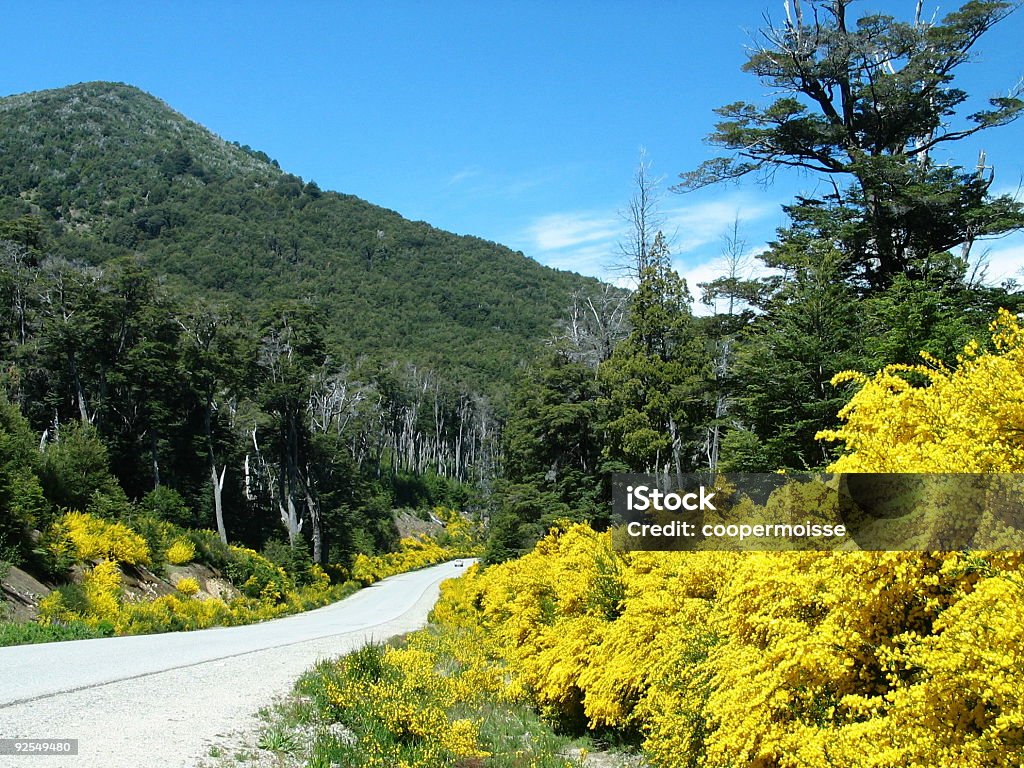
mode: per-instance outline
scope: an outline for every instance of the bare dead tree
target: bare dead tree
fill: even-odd
[[[311,388],[307,408],[310,418],[311,426],[315,432],[345,434],[349,426],[358,415],[361,406],[371,395],[370,387],[360,382],[352,379],[350,373],[343,368],[330,374],[324,369],[318,373]]]
[[[560,324],[550,343],[564,351],[570,359],[596,369],[599,364],[610,357],[617,343],[627,336],[629,331],[628,316],[628,295],[625,291],[606,284],[598,292],[578,290],[572,294],[567,316]]]
[[[651,175],[651,165],[645,148],[641,148],[639,161],[633,176],[633,194],[626,208],[619,214],[628,227],[628,232],[618,246],[617,262],[610,268],[625,277],[637,280],[642,272],[650,264],[651,252],[657,233],[663,229],[664,216],[661,210],[662,191],[661,187],[664,177],[656,177]]]
[[[724,280],[718,281],[720,286],[715,293],[705,292],[705,299],[716,303],[717,296],[724,296],[727,301],[725,313],[729,319],[735,315],[737,302],[740,298],[738,289],[739,283],[749,268],[749,260],[746,254],[747,244],[740,231],[740,218],[736,215],[731,228],[723,237],[723,246],[722,257],[725,270]],[[728,398],[723,386],[723,381],[727,377],[732,354],[734,339],[729,327],[719,341],[714,367],[717,392],[715,406],[714,419],[710,428],[707,443],[707,455],[709,467],[712,472],[716,472],[719,462],[722,426],[728,412]]]

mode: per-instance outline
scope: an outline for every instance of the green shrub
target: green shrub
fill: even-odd
[[[303,544],[292,545],[279,539],[272,539],[264,546],[262,554],[269,560],[284,569],[296,586],[305,586],[313,582],[312,570],[313,561],[307,547]]]
[[[33,549],[32,556],[34,565],[43,575],[55,579],[60,579],[66,576],[68,572],[78,561],[77,550],[66,534],[64,529],[56,525],[51,525],[42,532],[37,547]]]
[[[187,538],[187,531],[171,523],[151,515],[135,516],[131,526],[146,542],[151,554],[151,569],[159,575],[163,575],[167,561],[166,552],[178,538]]]
[[[183,527],[188,527],[194,523],[193,515],[182,496],[176,491],[166,486],[161,485],[148,493],[140,500],[138,506],[146,514],[154,518]]]
[[[94,427],[74,422],[61,426],[58,439],[47,444],[41,460],[38,473],[45,496],[57,508],[84,510],[88,508],[97,492],[109,499],[122,499],[128,504],[123,491],[109,470],[108,454]]]
[[[87,612],[89,607],[85,592],[81,585],[72,583],[59,586],[53,591],[59,593],[61,600],[61,605],[68,610],[80,614]]]
[[[127,522],[135,516],[136,508],[119,487],[109,492],[96,490],[92,495],[85,511],[92,516],[112,521],[120,521]]]
[[[210,530],[187,530],[184,535],[191,541],[195,548],[195,556],[194,560],[220,570],[225,569],[231,560],[231,555],[229,547],[221,541],[217,533]]]
[[[329,563],[322,568],[327,574],[332,584],[336,585],[345,583],[350,581],[351,573],[350,569],[342,565],[335,563]]]
[[[281,601],[294,586],[285,571],[257,552],[243,547],[229,546],[231,558],[227,566],[227,575],[234,585],[247,597],[276,601]]]

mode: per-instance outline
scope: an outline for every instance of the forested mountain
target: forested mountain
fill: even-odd
[[[605,289],[597,281],[546,267],[494,243],[454,235],[288,174],[262,152],[227,143],[136,88],[112,83],[93,83],[0,99],[0,391],[0,466],[0,497],[6,528],[0,529],[0,561],[33,561],[33,528],[46,534],[67,509],[123,522],[150,517],[192,528],[217,528],[220,538],[258,547],[283,537],[321,562],[349,563],[354,553],[385,550],[396,545],[393,507],[461,506],[498,471],[505,394],[522,363],[532,358],[576,297]]]
[[[399,360],[444,372],[445,378],[488,394],[502,389],[519,363],[565,312],[571,292],[597,282],[546,268],[516,252],[478,238],[452,235],[351,196],[322,190],[315,183],[287,173],[264,153],[226,142],[135,87],[112,83],[88,83],[0,99],[0,221],[31,214],[42,218],[47,252],[97,265],[134,253],[148,273],[161,276],[189,293],[222,300],[249,313],[284,299],[306,301],[322,319],[326,347],[334,359],[351,362],[363,355],[378,363]]]

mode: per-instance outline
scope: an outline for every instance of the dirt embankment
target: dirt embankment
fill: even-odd
[[[0,596],[2,600],[0,604],[0,619],[4,619],[16,621],[31,621],[38,615],[38,602],[53,590],[53,586],[45,584],[21,569],[12,566],[0,583]]]
[[[198,582],[200,589],[197,598],[218,598],[229,600],[239,594],[227,578],[219,572],[205,565],[194,563],[182,566],[166,566],[164,575],[160,577],[144,567],[132,567],[122,566],[122,583],[124,599],[130,602],[149,601],[161,596],[176,593],[176,583],[183,578],[192,577]],[[17,567],[11,567],[0,583],[0,619],[19,621],[33,621],[38,615],[38,607],[41,600],[63,584],[80,584],[87,569],[76,565],[70,573],[67,580],[59,584],[42,581],[31,574]]]
[[[439,520],[431,515],[428,519],[424,519],[407,510],[396,510],[393,514],[394,521],[399,534],[400,538],[411,537],[420,534],[435,536],[444,531],[444,524]]]

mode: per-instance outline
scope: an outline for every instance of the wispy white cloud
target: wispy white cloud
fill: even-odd
[[[553,253],[544,258],[542,263],[553,268],[576,272],[580,274],[599,277],[603,280],[617,284],[617,276],[608,270],[608,263],[609,259],[607,247],[601,244],[575,248]]]
[[[663,209],[663,228],[669,238],[675,267],[685,280],[694,299],[693,310],[698,316],[725,310],[720,300],[718,308],[701,303],[701,285],[727,273],[728,267],[724,256],[725,240],[738,218],[740,238],[745,240],[741,276],[748,279],[768,276],[776,272],[766,267],[757,257],[774,237],[776,221],[783,217],[778,205],[740,192],[690,204]],[[626,242],[629,227],[618,210],[586,210],[548,214],[534,219],[507,241],[547,266],[597,277],[620,287],[633,288],[633,282],[616,264],[622,260],[620,243]],[[983,262],[985,282],[993,286],[1012,278],[1024,284],[1024,236],[1023,232],[999,239],[976,244],[973,262]],[[1018,189],[1003,189],[996,193],[1021,194]]]
[[[620,244],[626,241],[630,228],[621,213],[615,210],[585,210],[549,214],[536,219],[511,239],[526,253],[546,265],[594,276],[622,286],[628,283],[616,266],[622,260]],[[705,281],[722,274],[716,260],[724,245],[723,238],[738,218],[741,234],[748,225],[754,225],[761,240],[767,218],[778,206],[752,200],[740,193],[724,197],[666,209],[662,211],[663,225],[678,271],[687,276],[692,292],[697,293],[695,277]]]
[[[700,250],[712,244],[721,250],[724,236],[731,231],[734,223],[738,222],[741,238],[745,226],[763,220],[779,207],[738,197],[706,201],[696,205],[675,208],[666,212],[666,231],[674,238],[673,251],[681,256]]]
[[[548,170],[506,179],[498,181],[487,195],[507,199],[515,199],[544,186],[558,179],[562,171]]]
[[[622,223],[617,217],[598,212],[576,212],[546,215],[531,224],[528,230],[529,238],[540,251],[556,251],[597,242],[604,242],[618,238],[623,230]]]
[[[448,196],[470,199],[478,199],[482,198],[512,200],[557,180],[568,171],[564,168],[540,168],[514,173],[505,173],[488,169],[478,165],[471,165],[456,171],[446,178],[439,182],[439,192]]]
[[[701,284],[709,283],[719,277],[729,273],[729,265],[724,255],[720,255],[712,259],[684,267],[680,271],[694,299],[693,310],[694,314],[703,316],[726,310],[725,299],[721,299],[710,305],[701,302],[702,294]],[[747,280],[770,276],[779,272],[766,266],[757,258],[767,247],[767,243],[754,247],[747,247],[739,259],[737,276]]]
[[[458,171],[451,175],[444,185],[447,189],[464,183],[472,179],[480,177],[482,170],[479,166],[471,166]]]

